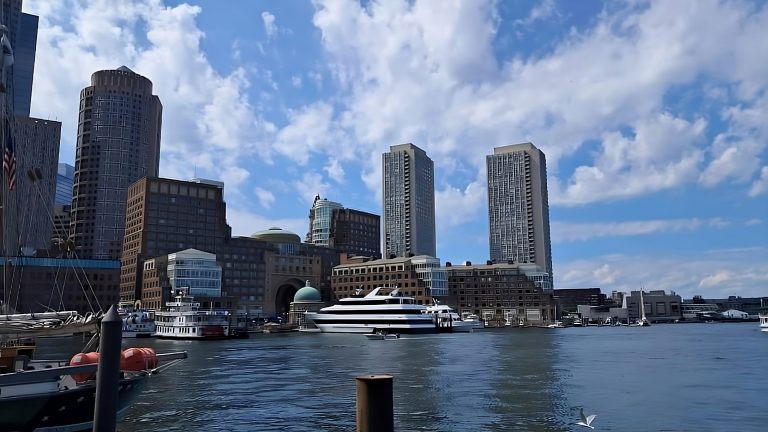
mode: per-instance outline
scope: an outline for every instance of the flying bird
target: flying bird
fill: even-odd
[[[580,408],[580,415],[581,421],[577,422],[576,425],[578,425],[590,428],[590,429],[594,429],[595,428],[591,424],[595,419],[598,416],[594,414],[587,416],[584,415],[583,408]]]

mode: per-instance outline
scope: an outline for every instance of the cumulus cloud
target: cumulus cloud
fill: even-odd
[[[249,236],[256,232],[268,229],[272,227],[278,227],[292,232],[298,234],[302,239],[307,231],[307,223],[306,219],[298,218],[270,218],[230,204],[227,208],[227,218],[228,222],[232,227],[232,236]]]
[[[746,297],[755,297],[764,295],[764,288],[768,282],[768,249],[762,247],[730,250],[727,254],[703,252],[683,257],[678,255],[665,254],[643,255],[629,255],[617,254],[591,257],[564,263],[555,263],[555,287],[600,287],[603,292],[610,292],[614,290],[627,292],[641,288],[674,291],[685,298],[691,298],[695,295],[703,295],[707,297],[726,297],[730,295],[738,295]]]
[[[323,197],[327,196],[327,192],[332,188],[329,184],[325,182],[321,174],[314,171],[307,171],[299,178],[292,182],[296,193],[301,199],[303,203],[312,203],[316,195],[319,195]]]
[[[278,30],[276,23],[275,24],[276,16],[267,11],[263,11],[261,15],[265,30],[268,37],[269,38],[273,37],[277,34]]]
[[[749,196],[754,197],[761,195],[768,192],[768,166],[766,166],[761,169],[759,178],[754,181],[751,186],[749,192]]]
[[[275,201],[275,196],[271,191],[264,189],[260,187],[256,187],[255,190],[258,199],[261,206],[266,209],[269,209]]]

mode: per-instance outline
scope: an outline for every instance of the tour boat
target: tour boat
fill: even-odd
[[[166,303],[167,309],[155,312],[156,332],[158,338],[169,339],[220,339],[229,337],[230,315],[228,310],[200,309],[200,303],[194,302],[194,297],[188,294],[187,290],[183,289],[177,291],[172,301]]]
[[[425,313],[428,307],[416,303],[413,297],[405,296],[400,293],[399,288],[394,288],[389,294],[383,294],[382,290],[389,289],[385,287],[378,287],[363,297],[358,294],[352,297],[341,299],[338,304],[323,308],[318,312],[305,312],[306,319],[314,324],[321,332],[340,333],[374,333],[378,332],[395,333],[433,333],[437,331],[434,315]]]

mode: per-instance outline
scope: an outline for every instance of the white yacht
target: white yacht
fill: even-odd
[[[126,311],[124,315],[121,316],[123,325],[122,326],[122,338],[138,338],[151,337],[155,336],[156,328],[155,320],[151,317],[149,312],[145,310],[137,310],[133,311]]]
[[[463,320],[457,312],[448,305],[440,304],[435,300],[435,304],[427,307],[424,313],[433,315],[437,323],[438,331],[463,332],[471,332],[476,328],[482,328],[482,324],[479,319],[473,320]]]
[[[768,308],[761,308],[758,315],[759,317],[760,327],[761,331],[766,332],[768,332]]]
[[[437,331],[434,315],[426,314],[426,306],[417,304],[412,297],[402,295],[396,287],[388,294],[381,294],[385,287],[378,287],[363,297],[358,296],[341,299],[338,304],[323,308],[318,312],[305,312],[306,319],[314,324],[321,332],[344,333],[433,333]]]
[[[200,303],[194,302],[194,297],[189,295],[183,290],[179,290],[172,301],[166,303],[167,309],[155,312],[156,320],[156,333],[158,338],[173,339],[219,339],[229,337],[230,317],[229,310],[200,309]]]

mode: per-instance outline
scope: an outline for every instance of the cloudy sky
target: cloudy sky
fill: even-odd
[[[556,287],[600,287],[606,292],[641,288],[673,290],[684,296],[768,295],[768,60],[768,5],[763,1],[682,0],[651,2],[436,0],[195,1],[24,0],[24,10],[40,17],[31,115],[63,122],[61,161],[73,164],[79,92],[95,70],[126,66],[151,79],[164,106],[160,171],[163,177],[186,179],[195,176],[224,180],[229,222],[235,234],[244,235],[276,225],[305,235],[312,198],[317,194],[353,208],[381,214],[381,154],[394,144],[411,142],[426,150],[435,163],[438,251],[441,260],[484,262],[488,256],[485,156],[496,146],[529,141],[546,152]]]

